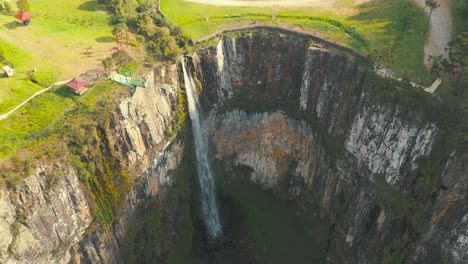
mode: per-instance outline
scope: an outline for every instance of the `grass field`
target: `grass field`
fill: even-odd
[[[26,73],[32,69],[32,65],[36,65],[40,60],[39,58],[35,57],[21,49],[1,39],[0,40],[0,45],[7,53],[7,59],[14,68],[16,75],[12,78],[8,78],[2,73],[0,76],[0,115],[8,111],[37,91],[44,88],[33,83],[27,78]],[[54,71],[49,63],[45,62],[39,70],[41,72],[48,75],[52,75]]]
[[[108,22],[109,17],[95,1],[73,0],[66,1],[54,0],[31,1],[31,12],[36,15],[31,25],[26,27],[18,26],[17,21],[13,16],[16,12],[3,12],[0,16],[0,38],[16,46],[37,59],[31,63],[31,67],[39,68],[44,64],[53,65],[56,70],[57,78],[68,78],[92,67],[98,66],[98,56],[109,54],[109,50],[113,45],[112,28]],[[84,57],[80,54],[85,49],[94,49],[94,57]]]
[[[9,64],[14,67],[15,76],[8,78],[1,73],[0,77],[0,114],[6,113],[18,104],[54,80],[65,80],[75,77],[88,70],[102,67],[100,61],[105,56],[110,56],[114,41],[108,15],[96,1],[74,0],[63,1],[57,0],[37,0],[30,2],[30,10],[35,16],[31,25],[24,27],[19,25],[14,17],[15,11],[9,12],[0,12],[0,45],[5,51],[5,57]],[[0,121],[0,159],[8,155],[21,146],[26,146],[29,141],[53,126],[55,121],[68,110],[72,109],[76,104],[77,97],[69,93],[65,87],[56,87],[50,92],[43,93],[21,108],[7,119]],[[42,86],[35,84],[29,80],[28,75],[32,69],[36,70],[35,75],[37,79],[46,80]],[[86,49],[92,49],[95,53],[90,57],[80,54]]]
[[[92,88],[82,96],[78,96],[74,94],[65,86],[55,86],[52,90],[41,95],[35,98],[23,107],[14,113],[9,118],[0,121],[0,159],[4,157],[18,148],[27,146],[30,142],[42,137],[46,137],[57,125],[59,120],[63,121],[62,117],[79,105],[81,107],[96,96],[101,96],[102,93],[106,93],[106,88],[99,84],[98,89]]]
[[[16,75],[12,78],[0,77],[0,113],[6,112],[41,88],[27,80],[26,73],[36,68],[38,75],[48,76],[54,79],[69,79],[89,69],[100,67],[99,59],[103,56],[110,54],[109,50],[113,45],[113,40],[107,14],[101,10],[95,1],[72,0],[68,1],[50,0],[39,0],[31,2],[31,12],[36,15],[31,25],[26,27],[19,26],[13,16],[16,12],[0,12],[0,44],[6,52],[7,60],[13,64]],[[93,57],[85,57],[80,54],[85,49],[93,49],[95,52]]]
[[[423,48],[425,40],[419,37],[419,33],[424,30],[425,20],[422,10],[414,5],[411,0],[376,0],[355,6],[353,0],[338,1],[333,9],[306,7],[225,7],[199,4],[182,0],[161,0],[161,11],[181,27],[195,40],[199,39],[224,28],[232,28],[255,24],[280,26],[311,33],[346,46],[356,49],[365,55],[369,54],[371,50],[388,51],[393,55],[393,60],[381,62],[401,74],[428,78],[423,62],[424,52]]]

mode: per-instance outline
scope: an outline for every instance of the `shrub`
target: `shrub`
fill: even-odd
[[[113,30],[112,33],[114,35],[115,35],[120,32],[126,29],[128,29],[127,25],[124,23],[119,23],[115,25]]]
[[[112,59],[113,58],[106,58],[102,60],[102,64],[104,68],[106,71],[110,71],[114,63]]]
[[[114,61],[116,65],[120,67],[121,66],[133,60],[132,59],[124,50],[120,50],[112,54],[112,60]]]
[[[119,73],[124,75],[129,76],[133,75],[137,70],[139,66],[139,63],[135,61],[130,61],[121,66],[118,71]]]
[[[8,2],[4,2],[4,7],[6,11],[10,12],[11,10],[11,4]]]
[[[20,12],[29,11],[30,9],[28,0],[18,0],[17,3],[16,2],[18,8]]]

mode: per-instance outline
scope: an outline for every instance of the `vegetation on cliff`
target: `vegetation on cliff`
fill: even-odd
[[[149,263],[157,261],[163,263],[197,263],[194,259],[190,257],[192,252],[194,231],[192,220],[192,216],[194,212],[194,195],[193,191],[196,178],[194,174],[195,170],[195,159],[192,147],[190,129],[187,121],[184,121],[180,132],[175,140],[182,140],[184,143],[184,152],[181,164],[173,173],[176,176],[173,185],[168,188],[161,190],[160,198],[154,202],[143,206],[145,211],[141,212],[140,219],[132,225],[126,234],[123,246],[123,254],[126,263]]]
[[[34,133],[28,135],[27,141],[22,140],[23,144],[17,151],[2,159],[0,174],[1,182],[13,190],[23,178],[30,175],[37,166],[48,164],[50,171],[46,175],[50,184],[49,188],[63,177],[64,170],[56,164],[69,165],[75,167],[81,180],[90,191],[91,198],[95,201],[94,214],[97,221],[103,223],[108,223],[113,219],[114,213],[118,211],[121,203],[129,187],[129,171],[121,166],[116,154],[112,153],[113,148],[108,138],[109,134],[111,115],[122,97],[128,96],[130,90],[110,82],[96,83],[89,92],[80,97],[74,95],[65,87],[61,87],[48,94],[46,101],[35,100],[19,113],[18,118],[22,116],[22,111],[28,111],[27,107],[46,107],[51,100],[56,97],[55,102],[63,101],[69,104],[58,117],[48,115],[33,120],[44,125]],[[22,124],[27,126],[31,123],[26,120]]]

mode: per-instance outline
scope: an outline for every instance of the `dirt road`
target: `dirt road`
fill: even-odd
[[[452,37],[453,24],[452,19],[452,14],[451,10],[453,2],[453,0],[437,0],[440,6],[432,13],[430,24],[430,28],[427,34],[430,34],[427,42],[425,48],[425,62],[426,66],[429,66],[429,56],[435,56],[441,55],[447,59],[448,53],[446,48]],[[424,9],[425,4],[425,0],[415,0],[416,4]],[[426,7],[426,14],[429,14],[430,10]]]

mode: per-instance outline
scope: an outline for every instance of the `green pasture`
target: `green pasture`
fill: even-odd
[[[15,74],[13,77],[8,78],[2,72],[0,75],[0,114],[4,114],[36,92],[44,88],[30,81],[27,77],[26,72],[31,71],[35,64],[41,65],[41,67],[37,67],[38,73],[45,75],[52,75],[54,71],[51,65],[46,62],[39,64],[40,59],[9,43],[1,39],[0,40],[0,45],[5,52],[7,62],[3,63],[0,62],[0,68],[7,64],[14,68]]]
[[[79,96],[71,92],[67,86],[57,86],[37,97],[14,113],[8,118],[0,121],[0,160],[19,148],[28,147],[30,143],[42,138],[46,138],[63,128],[64,119],[68,119],[65,123],[73,123],[75,118],[73,112],[76,111],[86,114],[89,109],[93,109],[99,98],[111,96],[115,92],[121,92],[128,89],[117,85],[105,82],[94,85],[83,95]],[[80,121],[81,117],[75,119]]]
[[[31,12],[35,14],[32,25],[26,27],[20,26],[13,16],[16,12],[0,12],[0,44],[5,52],[6,62],[0,65],[9,64],[15,70],[15,77],[7,78],[2,74],[0,78],[0,114],[5,113],[36,92],[44,88],[31,82],[26,75],[35,68],[37,77],[53,80],[58,79],[68,79],[81,73],[82,69],[92,63],[95,68],[95,62],[91,62],[89,58],[80,58],[79,51],[88,48],[96,48],[112,41],[111,27],[108,23],[108,15],[98,6],[96,1],[88,1],[72,0],[68,1],[50,0],[31,1]]]
[[[197,40],[223,29],[254,25],[268,25],[279,26],[311,33],[340,44],[357,50],[367,56],[373,49],[382,52],[387,51],[393,55],[393,59],[380,62],[401,74],[407,74],[411,76],[420,78],[427,75],[423,61],[425,40],[418,35],[424,31],[426,19],[421,9],[410,0],[375,0],[361,5],[353,6],[353,1],[337,1],[335,9],[324,9],[309,7],[225,7],[199,4],[182,0],[161,0],[161,11],[174,22],[181,26],[193,39]],[[343,13],[339,10],[348,10]]]
[[[16,6],[12,4],[14,8],[13,12],[0,11],[0,45],[4,51],[6,60],[0,66],[7,64],[13,67],[15,75],[9,78],[0,73],[0,115],[7,112],[39,90],[43,89],[56,80],[66,80],[79,75],[86,70],[93,69],[100,66],[98,57],[86,57],[79,53],[85,49],[91,49],[102,56],[110,54],[109,48],[113,46],[112,27],[109,23],[109,17],[104,8],[95,1],[71,0],[64,1],[58,0],[36,0],[30,2],[30,12],[34,14],[33,23],[26,27],[21,26],[14,17]],[[31,101],[8,118],[0,121],[0,159],[22,146],[27,146],[29,141],[43,135],[45,130],[50,130],[58,118],[76,105],[76,96],[68,92],[67,87],[55,87],[50,91],[42,94]],[[33,83],[30,78],[34,68],[34,78],[39,84]],[[94,94],[90,91],[84,98]]]

